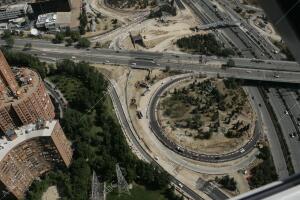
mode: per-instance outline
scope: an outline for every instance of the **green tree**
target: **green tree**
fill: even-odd
[[[227,63],[227,67],[235,67],[235,61],[232,59],[228,59]]]
[[[74,41],[70,38],[68,38],[64,41],[66,41],[66,46],[72,46],[73,42]]]
[[[80,33],[77,31],[72,31],[70,35],[71,39],[75,42],[77,42],[81,37]]]
[[[87,38],[80,38],[77,45],[79,48],[86,48],[90,47],[91,43]]]
[[[224,176],[220,179],[216,177],[216,181],[220,184],[225,188],[231,191],[235,191],[236,190],[236,186],[237,184],[233,177],[229,177],[227,174],[226,176]]]
[[[64,40],[64,34],[59,32],[60,33],[56,33],[55,36],[56,37],[52,40],[54,44],[55,42],[55,44],[62,43]]]
[[[80,22],[79,30],[81,35],[84,35],[86,31],[86,27],[88,23],[88,19],[87,16],[85,8],[84,10],[83,8],[79,18]]]
[[[5,38],[6,45],[8,48],[12,48],[14,46],[14,42],[15,42],[13,37],[12,36],[10,37]]]

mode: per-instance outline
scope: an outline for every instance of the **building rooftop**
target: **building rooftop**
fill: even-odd
[[[28,4],[27,3],[23,3],[21,4],[8,5],[2,6],[0,8],[0,12],[7,11],[5,12],[10,12],[22,10],[26,10],[28,8]]]
[[[6,89],[5,88],[1,95],[0,93],[0,107],[8,105],[6,104],[11,104],[18,103],[18,101],[21,101],[23,97],[30,96],[35,91],[39,84],[41,80],[38,74],[35,72],[27,68],[13,68],[13,73],[15,74],[17,82],[18,82],[20,86],[17,92],[16,96],[9,91],[11,90]]]
[[[51,23],[55,23],[55,22],[57,18],[57,14],[55,13],[47,13],[45,14],[39,15],[36,23],[37,25],[40,24]]]
[[[71,22],[71,12],[57,12],[56,15],[57,15],[56,22],[58,24],[70,24]]]
[[[8,153],[17,146],[23,142],[30,139],[38,137],[47,137],[51,136],[52,133],[55,126],[58,121],[56,120],[52,120],[54,121],[46,121],[44,127],[38,126],[38,124],[31,124],[20,127],[14,130],[13,129],[15,136],[16,136],[14,140],[10,140],[6,137],[5,136],[1,138],[0,139],[0,161],[4,158],[7,153]],[[12,134],[12,131],[7,134]]]

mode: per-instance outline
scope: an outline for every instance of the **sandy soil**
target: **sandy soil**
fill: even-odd
[[[229,125],[222,123],[222,118],[227,115],[227,112],[219,112],[220,126],[226,129],[232,127],[232,124],[242,120],[246,124],[251,124],[249,131],[239,138],[229,138],[225,137],[220,128],[218,132],[214,132],[211,138],[207,140],[203,139],[196,139],[192,136],[197,132],[186,128],[177,128],[174,124],[174,120],[169,117],[165,116],[162,109],[159,110],[158,115],[161,125],[164,129],[166,136],[176,143],[189,149],[197,152],[209,154],[217,154],[228,153],[239,149],[249,141],[253,134],[256,117],[254,112],[252,110],[249,102],[247,101],[243,108],[243,111],[238,115],[232,119]],[[203,121],[205,122],[202,127],[205,132],[209,129],[210,122],[210,118],[205,119],[205,115],[202,115]],[[190,82],[180,83],[179,87],[175,85],[168,91],[171,91],[175,88],[181,88],[191,83],[193,81],[188,81]],[[170,96],[168,95],[160,100],[160,103],[166,98]],[[189,117],[184,114],[180,118],[185,118]],[[190,112],[191,110],[187,111]]]
[[[42,196],[42,200],[59,200],[60,198],[58,191],[56,186],[50,186],[47,190]]]
[[[165,51],[179,51],[174,43],[176,42],[176,40],[182,37],[191,35],[196,34],[189,29],[198,25],[199,25],[197,21],[194,17],[188,8],[182,11],[178,11],[177,16],[170,16],[166,17],[162,20],[157,18],[158,19],[150,19],[151,23],[144,23],[140,24],[139,28],[135,29],[130,32],[134,35],[141,34],[145,46],[136,45],[135,49],[141,50],[158,52]],[[130,41],[129,36],[123,40],[122,44],[122,48],[128,49],[132,49],[134,48]]]

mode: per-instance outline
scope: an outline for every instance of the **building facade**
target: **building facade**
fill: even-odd
[[[19,199],[23,199],[28,188],[35,179],[55,167],[66,166],[70,165],[72,158],[72,151],[70,142],[67,139],[58,121],[54,119],[55,115],[54,108],[50,98],[47,93],[43,82],[39,75],[34,71],[26,68],[10,68],[1,51],[0,52],[0,188],[1,191],[7,191],[13,196]]]
[[[26,3],[22,4],[10,5],[1,6],[0,9],[0,21],[2,21],[19,18],[20,17],[25,17],[29,11],[30,13],[31,11],[31,7]]]
[[[17,198],[22,199],[32,182],[38,177],[55,167],[64,166],[69,166],[72,158],[72,153],[71,146],[60,126],[58,121],[54,120],[45,122],[45,125],[41,127],[37,127],[37,124],[31,124],[15,129],[13,133],[15,136],[13,140],[1,139],[0,142],[0,178],[1,184],[5,186],[7,190]]]
[[[0,97],[0,133],[5,134],[5,132],[11,129],[24,125],[34,123],[40,119],[45,120],[50,120],[54,119],[55,115],[55,110],[50,98],[46,91],[43,81],[37,73],[29,69],[25,68],[19,68],[14,70],[14,74],[8,65],[2,53],[1,52],[0,59],[0,80],[1,84]]]

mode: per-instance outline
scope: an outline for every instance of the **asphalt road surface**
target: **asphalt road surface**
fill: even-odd
[[[92,63],[105,64],[114,64],[130,66],[135,68],[148,69],[160,68],[164,69],[168,66],[173,70],[177,70],[185,72],[200,72],[211,73],[216,75],[218,74],[222,77],[232,77],[242,79],[277,82],[300,83],[300,70],[297,71],[297,64],[293,62],[279,61],[259,61],[251,59],[236,59],[237,64],[236,67],[226,68],[222,68],[221,64],[227,61],[223,58],[219,59],[214,57],[208,57],[206,65],[199,63],[199,56],[184,54],[155,53],[135,51],[115,51],[104,49],[94,49],[86,50],[54,45],[48,42],[33,40],[37,43],[33,45],[33,49],[26,52],[36,55],[44,60],[55,62],[64,59],[72,59],[75,61],[87,61]],[[16,40],[16,46],[23,47],[22,44],[27,42],[23,40]],[[40,46],[35,48],[34,45]]]

